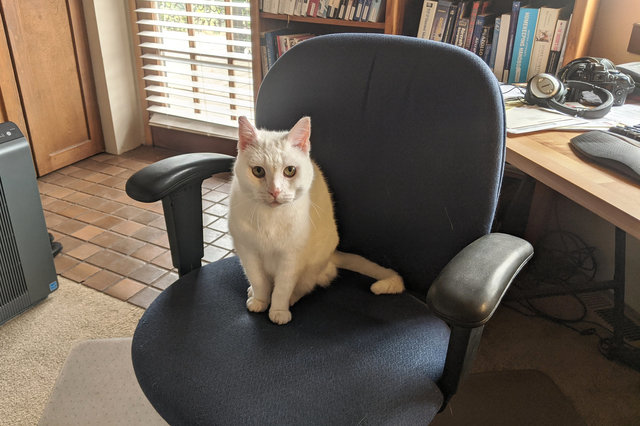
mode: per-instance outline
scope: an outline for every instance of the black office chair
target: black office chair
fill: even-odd
[[[201,267],[202,250],[201,181],[214,173],[230,171],[233,158],[216,154],[186,154],[152,164],[129,179],[126,192],[138,201],[163,201],[173,259],[181,277],[156,299],[143,316],[133,338],[132,357],[138,381],[153,406],[170,424],[427,424],[453,395],[476,352],[484,324],[489,320],[514,277],[532,255],[532,246],[519,238],[490,232],[501,183],[505,158],[504,108],[496,79],[479,57],[450,45],[400,36],[342,34],[318,37],[299,44],[277,61],[261,85],[256,107],[256,125],[267,129],[288,129],[304,114],[312,119],[312,156],[323,169],[334,196],[341,250],[357,253],[401,273],[409,290],[403,294],[376,296],[369,291],[370,279],[344,270],[328,289],[318,289],[292,306],[293,322],[283,326],[271,324],[266,313],[249,313],[245,306],[248,283],[237,258],[224,259]]]

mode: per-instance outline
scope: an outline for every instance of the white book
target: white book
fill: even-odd
[[[425,39],[429,39],[431,34],[431,30],[433,25],[436,9],[438,2],[430,0],[424,0],[417,36],[419,38]]]
[[[501,15],[500,30],[499,36],[497,42],[494,39],[494,43],[496,51],[496,55],[493,70],[494,74],[500,81],[502,78],[504,69],[504,65],[506,57],[506,51],[511,17],[511,13],[505,13]]]
[[[534,37],[534,43],[532,49],[529,66],[527,74],[527,81],[537,74],[545,72],[557,21],[559,16],[560,9],[544,7],[540,7],[539,14]]]

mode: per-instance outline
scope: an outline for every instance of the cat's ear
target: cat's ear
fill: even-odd
[[[308,153],[310,149],[310,140],[311,124],[310,117],[304,117],[300,119],[290,131],[288,136],[293,145],[301,149],[304,153]]]
[[[238,120],[239,127],[238,134],[238,147],[239,151],[244,151],[247,147],[251,145],[256,141],[257,137],[257,131],[253,125],[249,121],[245,116],[241,116]]]

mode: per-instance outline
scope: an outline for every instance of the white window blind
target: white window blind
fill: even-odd
[[[250,16],[250,0],[148,1],[136,0],[136,14],[146,100],[151,124],[176,122],[176,118],[187,127],[190,121],[195,119],[194,128],[205,122],[219,128],[221,136],[226,130],[237,127],[237,117],[242,115],[253,116],[253,93]]]

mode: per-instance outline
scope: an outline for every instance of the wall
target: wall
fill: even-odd
[[[85,16],[97,93],[106,151],[113,154],[120,154],[141,145],[144,140],[144,128],[138,95],[133,47],[127,0],[83,0]]]
[[[633,24],[640,22],[640,0],[601,0],[589,50],[590,56],[605,57],[611,60],[616,64],[631,62],[640,61],[640,55],[626,52]]]

